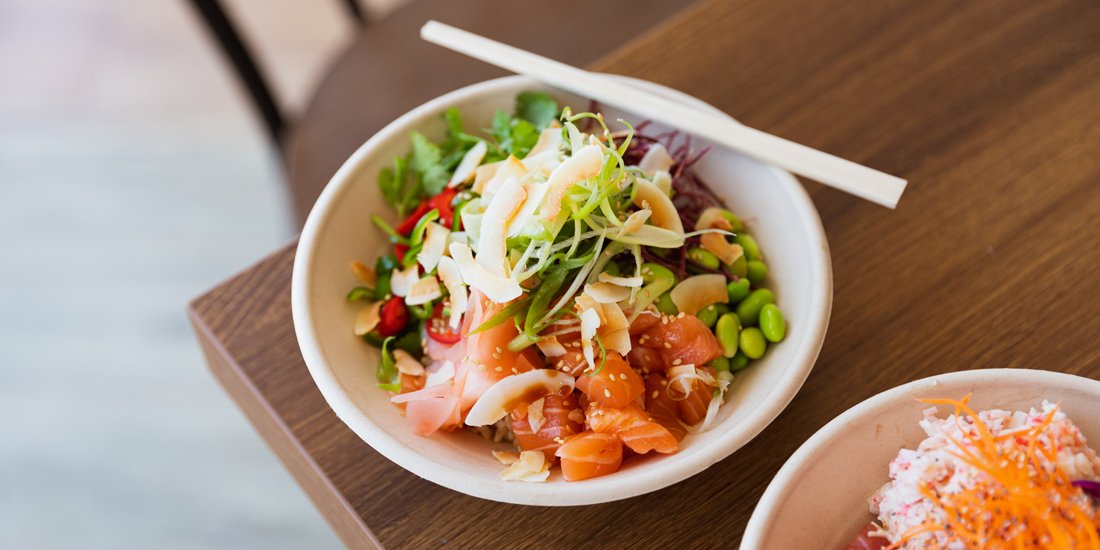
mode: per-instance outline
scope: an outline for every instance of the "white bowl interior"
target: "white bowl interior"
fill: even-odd
[[[495,110],[509,110],[518,91],[543,88],[576,111],[587,110],[588,100],[554,90],[520,77],[509,77],[475,85],[434,100],[392,123],[358,150],[332,179],[310,216],[301,237],[294,270],[293,303],[295,326],[305,359],[322,393],[339,417],[377,451],[420,476],[471,495],[507,502],[546,505],[588,504],[624,498],[661,488],[698,472],[725,457],[755,436],[789,403],[811,369],[823,340],[831,305],[831,272],[827,246],[817,213],[800,185],[790,174],[722,149],[711,150],[697,166],[698,173],[748,222],[749,231],[759,240],[769,265],[768,286],[775,291],[788,323],[788,338],[738,378],[713,430],[688,437],[677,455],[631,461],[617,474],[568,485],[556,476],[543,485],[500,481],[501,465],[488,452],[492,445],[472,433],[438,434],[427,439],[409,434],[399,411],[388,402],[387,394],[375,386],[374,372],[379,352],[351,334],[356,309],[343,298],[356,283],[347,266],[354,258],[370,263],[391,246],[368,219],[373,213],[393,222],[395,215],[381,199],[375,181],[380,170],[409,149],[408,134],[415,129],[432,138],[442,138],[445,128],[439,116],[446,107],[455,106],[462,111],[467,130],[487,127]],[[676,92],[648,83],[632,81],[710,110],[714,108]],[[606,107],[601,109],[610,121],[620,117],[636,123],[637,117]],[[656,124],[647,133],[665,131]]]
[[[1056,403],[1081,429],[1094,448],[1100,440],[1100,382],[1068,374],[1022,369],[987,369],[952,373],[919,380],[887,391],[857,405],[829,423],[810,439],[789,459],[766,490],[751,518],[742,541],[742,548],[844,548],[861,528],[873,519],[868,510],[867,499],[888,480],[888,465],[901,448],[914,448],[926,437],[918,424],[927,405],[917,400],[931,398],[959,398],[972,393],[971,405],[977,410],[989,409],[1024,410],[1040,406],[1044,399]],[[951,407],[938,406],[941,416],[952,413]]]

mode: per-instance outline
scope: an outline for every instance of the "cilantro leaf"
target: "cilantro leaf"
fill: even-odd
[[[425,196],[433,196],[439,194],[445,187],[449,179],[449,174],[447,170],[442,164],[442,154],[439,146],[432,143],[422,134],[415,132],[411,135],[412,149],[410,165],[422,191]]]
[[[514,115],[529,122],[539,129],[545,128],[558,118],[560,110],[555,100],[544,92],[527,91],[517,95]]]

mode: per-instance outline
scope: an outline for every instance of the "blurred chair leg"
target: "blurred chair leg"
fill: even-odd
[[[255,63],[253,57],[220,4],[217,0],[191,0],[190,2],[203,19],[208,29],[218,41],[222,50],[236,69],[238,76],[249,92],[257,109],[261,115],[274,142],[281,147],[285,128],[285,122],[280,110],[264,77]]]

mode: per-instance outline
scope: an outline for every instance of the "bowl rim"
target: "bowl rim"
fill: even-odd
[[[300,235],[293,266],[291,290],[292,317],[299,346],[308,370],[331,409],[358,437],[392,462],[424,479],[465,494],[494,501],[526,505],[563,506],[596,504],[637,496],[666,487],[696,474],[733,453],[756,436],[780,414],[795,396],[812,369],[821,349],[830,318],[833,293],[831,259],[823,225],[809,195],[793,175],[773,166],[768,167],[774,174],[793,209],[792,219],[800,219],[812,239],[810,264],[820,271],[810,278],[811,290],[806,345],[795,353],[778,383],[771,388],[762,405],[752,410],[740,423],[740,428],[727,439],[713,442],[701,451],[662,462],[635,475],[598,483],[511,484],[506,491],[481,482],[461,470],[440,464],[410,449],[377,426],[358,408],[326,360],[309,313],[311,279],[309,266],[313,263],[319,234],[343,190],[350,185],[355,174],[380,145],[408,134],[411,126],[427,115],[441,112],[450,106],[480,95],[492,95],[503,90],[528,86],[540,89],[554,88],[522,76],[506,76],[469,85],[433,99],[403,114],[367,140],[341,166],[329,181],[310,213]],[[721,117],[728,115],[693,96],[647,81],[616,75],[612,76],[712,111]]]
[[[1041,387],[1054,387],[1072,384],[1092,387],[1087,390],[1100,396],[1100,381],[1068,373],[1036,369],[1000,368],[992,368],[949,372],[926,377],[885,390],[854,405],[821,427],[791,455],[773,478],[758,502],[746,526],[740,548],[764,548],[763,537],[771,528],[775,510],[794,492],[796,479],[810,463],[813,457],[831,444],[836,437],[851,423],[894,405],[911,395],[945,384],[968,385],[1012,378],[1014,382],[1030,382]]]

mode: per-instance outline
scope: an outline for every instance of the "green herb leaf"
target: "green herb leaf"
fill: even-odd
[[[391,284],[392,270],[398,266],[397,257],[392,254],[381,255],[376,262],[375,269],[376,273],[375,300],[381,300],[391,293]]]
[[[558,118],[560,110],[555,100],[544,92],[529,91],[518,94],[516,98],[515,115],[530,122],[538,129],[545,128]]]
[[[414,227],[409,237],[409,244],[412,246],[422,243],[428,224],[433,221],[439,218],[440,212],[436,209],[432,209],[423,215]]]
[[[401,235],[391,226],[379,216],[375,214],[370,217],[371,220],[377,227],[390,236],[391,242],[403,244],[409,244],[409,240]]]
[[[503,309],[484,322],[474,330],[467,335],[473,335],[493,328],[503,323],[511,318],[531,301],[530,294],[507,306]]]
[[[538,286],[538,290],[533,295],[530,307],[528,308],[523,330],[530,337],[537,338],[537,333],[542,327],[536,326],[546,312],[551,300],[558,291],[564,282],[568,271],[564,266],[558,265],[548,270]]]
[[[386,391],[393,393],[400,393],[402,388],[401,384],[397,383],[377,384],[377,387]]]
[[[366,298],[374,298],[374,290],[370,288],[361,286],[357,286],[349,292],[346,298],[348,302],[354,302]]]
[[[422,134],[415,131],[411,136],[412,150],[410,166],[419,183],[420,188],[425,196],[433,196],[439,194],[445,187],[449,179],[449,173],[442,164],[442,153],[439,146],[432,143]]]
[[[389,349],[390,344],[396,339],[391,335],[384,340],[381,351],[381,357],[376,372],[376,377],[381,384],[393,384],[397,383],[398,375],[398,371],[396,367],[395,360]]]

